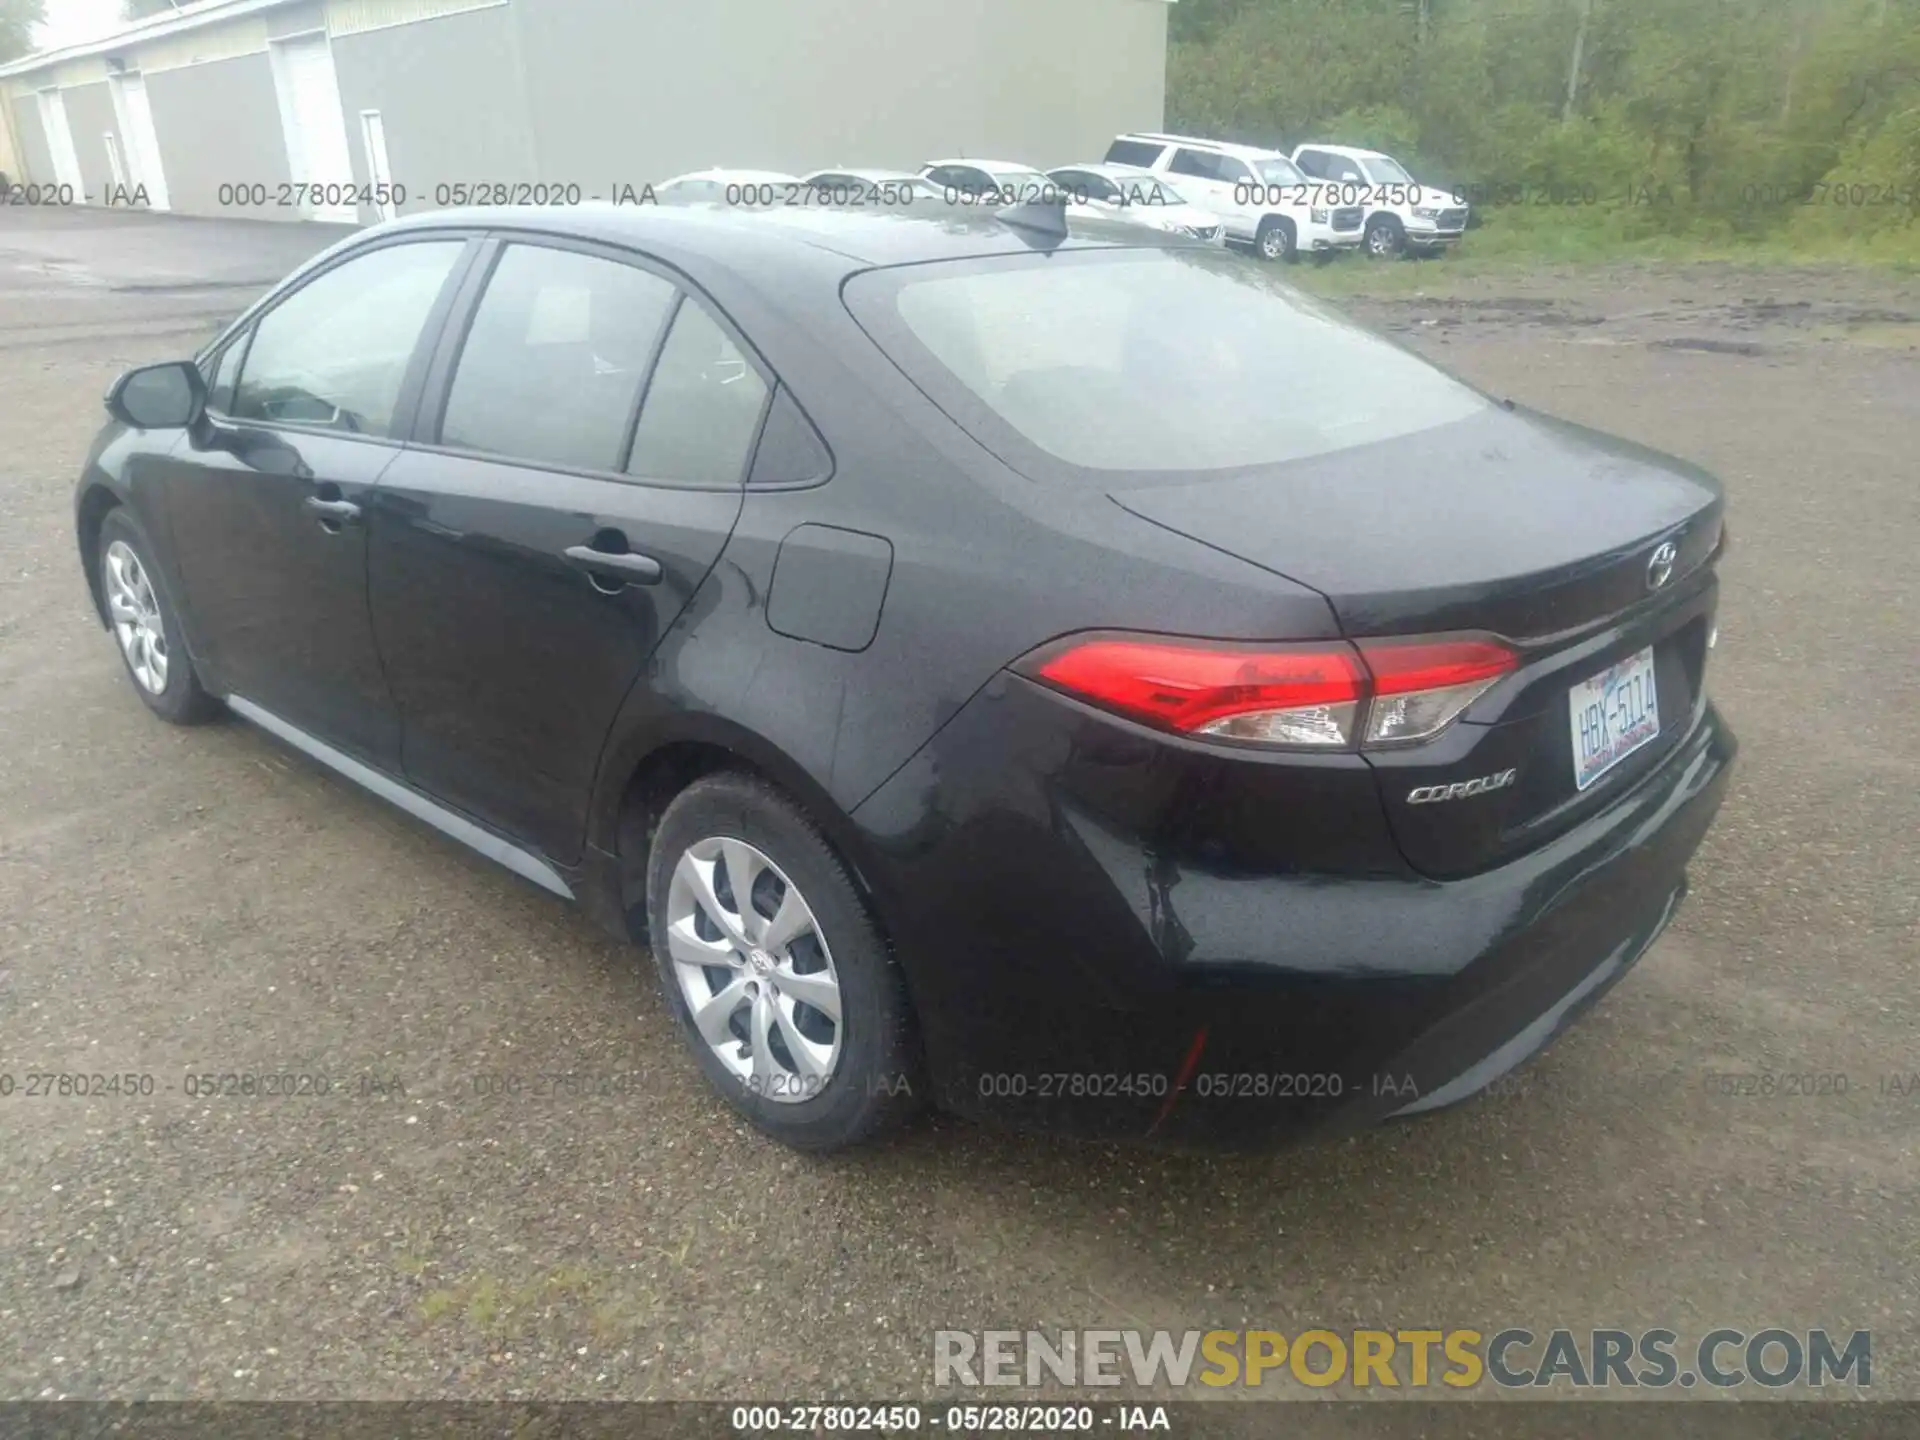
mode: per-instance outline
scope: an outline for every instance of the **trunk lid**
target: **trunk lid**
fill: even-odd
[[[1490,631],[1522,651],[1522,666],[1473,704],[1459,722],[1428,743],[1368,752],[1397,841],[1412,864],[1437,878],[1469,875],[1547,841],[1610,802],[1660,763],[1698,719],[1717,589],[1712,566],[1721,538],[1721,490],[1709,474],[1670,457],[1566,422],[1502,408],[1399,439],[1249,472],[1115,489],[1110,497],[1134,515],[1320,590],[1350,637]],[[1618,665],[1638,694],[1650,689],[1658,726],[1640,746],[1581,784],[1581,712],[1601,703],[1602,687],[1583,688]],[[1477,781],[1488,782],[1444,799],[1434,795]]]

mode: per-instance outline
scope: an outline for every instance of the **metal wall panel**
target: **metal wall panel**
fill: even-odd
[[[105,144],[106,132],[119,133],[108,85],[103,81],[63,88],[62,95],[84,183],[85,203],[106,204],[112,175]]]
[[[181,67],[227,60],[266,52],[268,34],[264,17],[248,17],[145,43],[132,48],[132,66],[149,74]]]
[[[506,6],[491,6],[428,21],[335,36],[332,42],[356,184],[371,183],[359,115],[368,108],[381,112],[393,179],[408,190],[403,214],[433,207],[436,187],[446,184],[537,180],[530,121],[514,56],[514,36]],[[369,223],[378,218],[371,207],[362,207],[361,219]]]
[[[327,29],[335,37],[356,34],[484,9],[505,7],[509,0],[327,0]]]
[[[173,208],[183,213],[288,220],[300,219],[299,210],[271,205],[257,209],[222,208],[217,199],[222,183],[259,182],[272,192],[291,178],[272,72],[264,47],[259,54],[146,74],[146,82]]]
[[[1163,0],[845,0],[831,4],[773,0],[707,0],[700,4],[609,4],[602,0],[540,0],[510,6],[519,35],[542,178],[602,188],[615,179],[639,182],[716,164],[800,171],[830,165],[916,166],[932,156],[962,153],[1051,165],[1101,156],[1115,132],[1163,124],[1167,7]]]
[[[55,184],[55,172],[52,159],[40,118],[37,97],[33,91],[9,87],[13,130],[20,152],[17,158],[22,170],[11,177],[15,183]]]

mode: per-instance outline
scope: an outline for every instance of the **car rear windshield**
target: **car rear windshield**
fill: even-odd
[[[856,317],[915,383],[1002,459],[1028,473],[1061,465],[1089,471],[1188,472],[1263,466],[1391,439],[1465,418],[1490,404],[1479,393],[1295,291],[1252,261],[1216,251],[1068,250],[875,271],[854,278],[844,292]]]

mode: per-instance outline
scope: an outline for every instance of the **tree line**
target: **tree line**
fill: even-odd
[[[1627,239],[1659,235],[1728,242],[1769,238],[1857,243],[1884,253],[1920,258],[1920,0],[1183,0],[1170,12],[1169,128],[1289,148],[1312,139],[1363,145],[1393,153],[1420,178],[1458,186],[1489,224],[1520,231],[1581,230]]]

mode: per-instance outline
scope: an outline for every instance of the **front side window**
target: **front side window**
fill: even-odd
[[[1276,464],[1410,434],[1480,413],[1489,404],[1477,392],[1284,285],[1269,273],[1225,257],[1181,251],[1082,252],[1045,257],[1009,257],[869,273],[851,281],[845,293],[857,317],[918,384],[1012,464],[1021,464],[1020,446],[995,443],[1008,434],[1054,462],[1090,471],[1195,472]]]
[[[353,434],[391,437],[404,378],[428,318],[465,245],[463,240],[388,245],[344,262],[304,285],[257,321],[234,393],[231,415],[236,419],[323,427]]]
[[[1382,184],[1403,185],[1414,183],[1410,174],[1392,158],[1384,156],[1376,156],[1368,159],[1365,163],[1366,168],[1374,182]]]
[[[722,489],[741,484],[767,399],[767,385],[724,330],[702,306],[688,298],[680,304],[647,390],[627,469],[636,479]]]
[[[441,444],[563,468],[615,472],[622,468],[635,408],[653,350],[677,292],[671,283],[637,267],[570,251],[518,244],[506,247],[488,283],[463,346],[441,426]]]

